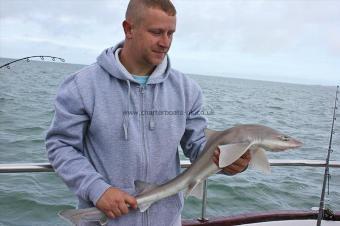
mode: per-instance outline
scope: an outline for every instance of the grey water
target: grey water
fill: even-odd
[[[259,123],[278,129],[304,142],[304,146],[300,149],[279,153],[269,153],[269,159],[309,159],[324,160],[327,155],[332,119],[335,91],[335,87],[281,83],[199,75],[188,75],[201,85],[205,98],[205,110],[210,128],[221,130],[239,123]],[[10,69],[0,68],[0,164],[10,163],[47,162],[44,143],[44,136],[53,116],[53,101],[58,85],[67,75],[80,69],[84,66],[61,63],[34,61],[28,62],[14,63]],[[241,213],[277,210],[308,210],[319,205],[324,169],[307,167],[272,167],[272,175],[263,175],[250,169],[236,176],[213,175],[208,181],[208,192],[207,213],[208,217],[233,215]],[[17,173],[13,174],[0,174],[0,225],[68,225],[57,217],[57,211],[75,207],[77,202],[74,195],[54,173]],[[331,169],[330,194],[326,196],[326,205],[336,210],[340,210],[340,169]],[[186,200],[182,217],[187,219],[200,217],[201,201],[191,197]],[[333,151],[331,160],[340,160],[340,121],[336,121],[335,127],[336,133],[333,137]],[[11,60],[0,58],[0,66]],[[181,153],[181,159],[185,158]]]

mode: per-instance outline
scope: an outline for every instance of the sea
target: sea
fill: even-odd
[[[210,129],[223,130],[237,124],[248,123],[263,124],[284,132],[302,141],[305,145],[298,149],[275,153],[268,153],[270,159],[286,159],[325,160],[329,146],[336,86],[306,85],[199,75],[187,75],[199,83],[204,93],[205,110]],[[0,68],[0,164],[17,163],[39,163],[48,162],[44,142],[44,136],[51,122],[54,112],[53,103],[58,86],[65,77],[85,66],[65,63],[38,61],[18,61],[9,68]],[[251,169],[235,176],[215,175],[208,178],[207,205],[206,213],[208,218],[246,213],[279,210],[308,210],[319,205],[325,168],[289,166],[282,167],[274,166],[270,175],[265,175]],[[69,225],[56,215],[61,210],[75,208],[77,201],[75,196],[54,172],[42,172],[38,173],[8,173],[0,174],[0,226],[34,226]],[[340,168],[330,168],[329,194],[326,193],[326,206],[334,210],[340,210]],[[201,201],[190,196],[185,202],[182,218],[195,219],[201,217]],[[340,161],[340,109],[337,114],[339,120],[335,122],[331,159]],[[0,66],[12,60],[0,58]],[[181,159],[187,159],[181,152]]]

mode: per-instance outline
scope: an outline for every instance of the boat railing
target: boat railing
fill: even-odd
[[[0,164],[0,173],[21,173],[42,172],[54,172],[54,170],[50,163],[14,163],[10,164]],[[269,159],[270,166],[295,166],[318,167],[325,167],[326,162],[324,161],[326,160],[301,160],[273,159]],[[191,164],[189,160],[181,160],[180,165],[181,163],[181,168],[188,168],[192,165]],[[340,168],[340,161],[330,161],[330,165],[329,166],[333,168]]]
[[[22,173],[43,172],[54,172],[54,170],[50,163],[17,163],[13,164],[0,164],[0,173]],[[294,166],[317,167],[325,167],[327,161],[323,160],[300,160],[274,159],[270,159],[269,162],[271,166]],[[201,217],[197,219],[202,222],[207,221],[206,214],[207,190],[207,179],[204,182],[204,189],[202,201]],[[340,168],[340,161],[329,161],[329,167],[336,168]],[[189,160],[181,160],[181,168],[189,168],[191,164]]]

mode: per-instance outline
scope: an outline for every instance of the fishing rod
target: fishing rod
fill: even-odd
[[[328,196],[329,194],[329,181],[330,177],[329,170],[329,166],[330,154],[333,152],[332,147],[332,142],[333,134],[335,134],[334,125],[334,123],[336,119],[336,115],[338,96],[339,90],[339,86],[337,86],[335,98],[334,108],[333,112],[333,116],[331,132],[330,136],[328,152],[326,160],[324,176],[322,191],[320,200],[319,213],[318,212],[317,226],[320,226],[321,224],[321,220],[324,219],[325,213],[325,211],[324,206],[325,208],[324,202],[325,193],[326,185],[327,181],[328,183]]]
[[[44,61],[46,59],[44,58],[49,58],[53,60],[51,61],[60,60],[61,62],[65,62],[65,59],[59,57],[51,56],[28,56],[30,57],[25,57],[20,59],[14,60],[10,62],[0,66],[0,69],[4,67],[7,67],[5,68],[10,69],[10,65],[14,63],[19,61],[26,60],[28,62],[30,62],[30,59],[35,58],[39,58]]]

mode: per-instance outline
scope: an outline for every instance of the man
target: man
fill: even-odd
[[[180,225],[183,198],[180,193],[159,201],[151,206],[146,212],[142,213],[137,210],[134,181],[140,180],[156,184],[162,184],[180,173],[180,162],[178,152],[178,144],[182,146],[185,155],[193,162],[205,145],[204,129],[206,125],[206,119],[199,114],[203,104],[201,90],[195,82],[179,72],[172,69],[167,55],[176,27],[176,10],[169,0],[131,0],[127,8],[126,19],[123,23],[125,41],[114,47],[104,50],[95,63],[68,77],[60,87],[55,103],[55,116],[46,138],[46,145],[49,159],[57,173],[69,187],[79,198],[78,208],[95,206],[102,211],[110,218],[109,225]],[[227,174],[233,174],[243,171],[249,162],[249,153],[224,170]],[[214,159],[217,163],[219,153],[217,149]],[[182,114],[171,114],[171,112],[182,112]],[[128,205],[133,208],[129,212]]]

